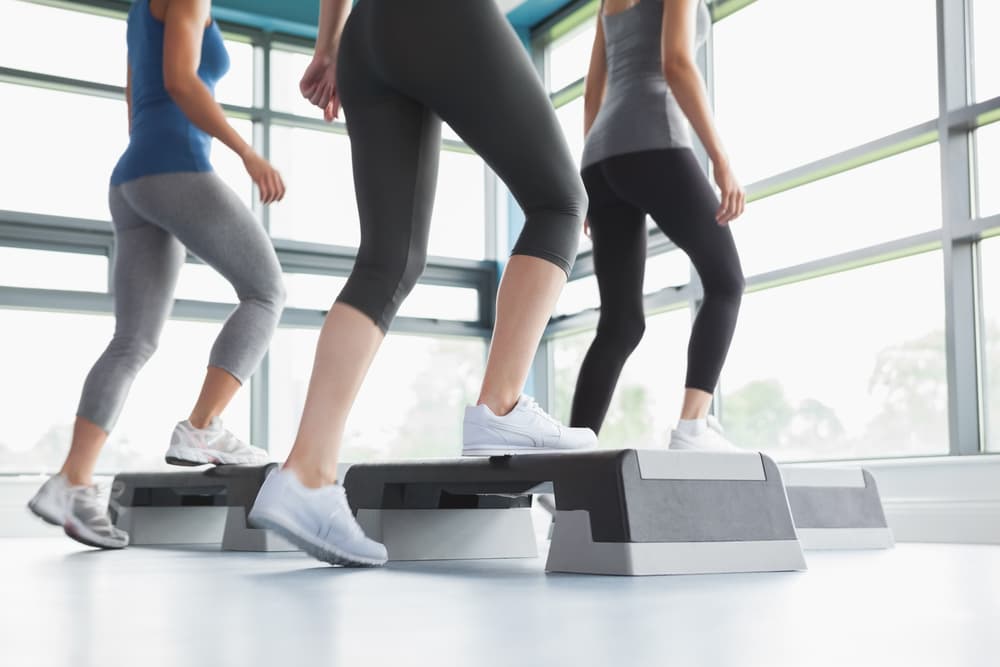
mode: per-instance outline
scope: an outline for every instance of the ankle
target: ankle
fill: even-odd
[[[504,416],[510,413],[516,405],[519,399],[519,394],[512,397],[489,394],[481,394],[477,401],[477,405],[485,405],[497,416]]]
[[[208,414],[193,413],[188,418],[189,424],[194,428],[200,430],[206,429],[211,424],[213,417]]]
[[[337,475],[335,466],[331,469],[321,466],[304,464],[289,458],[281,468],[292,472],[302,485],[308,488],[315,489],[337,483]]]
[[[71,486],[89,486],[93,484],[92,474],[88,472],[84,472],[71,469],[64,468],[58,473],[63,476]]]

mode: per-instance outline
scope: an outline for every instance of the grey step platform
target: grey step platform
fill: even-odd
[[[557,572],[634,575],[799,570],[806,568],[778,467],[768,456],[757,454],[629,450],[352,465],[343,480],[350,503],[366,533],[386,544],[390,560],[519,557],[536,555],[528,502],[532,493],[555,493],[556,516],[546,570]]]
[[[868,549],[891,548],[894,544],[893,534],[887,523],[877,486],[871,473],[861,468],[848,468],[796,467],[788,466],[781,469],[799,539],[804,549]]]
[[[173,472],[125,473],[116,476],[112,486],[110,513],[115,525],[130,533],[130,543],[134,545],[221,544],[223,550],[254,551],[293,551],[295,547],[270,531],[251,528],[247,525],[246,517],[266,476],[277,465],[272,463],[264,466],[221,466]]]

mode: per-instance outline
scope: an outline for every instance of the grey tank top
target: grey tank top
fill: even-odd
[[[691,146],[690,127],[664,77],[661,58],[663,9],[662,0],[640,0],[636,5],[612,15],[602,15],[607,55],[607,85],[602,105],[586,138],[582,159],[582,168],[612,156],[645,150]],[[711,17],[704,2],[699,0],[696,23],[696,45],[700,46],[707,37]]]

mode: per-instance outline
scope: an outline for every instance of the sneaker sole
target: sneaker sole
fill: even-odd
[[[194,467],[208,465],[264,465],[270,461],[246,460],[226,460],[226,454],[212,450],[200,450],[188,448],[179,448],[171,447],[164,457],[166,462],[171,465],[187,467]]]
[[[64,531],[67,536],[76,541],[87,546],[108,550],[115,550],[122,549],[128,545],[128,543],[124,544],[113,543],[115,544],[102,543],[99,539],[87,536],[85,531],[77,525],[73,521],[68,519],[63,525]]]
[[[539,447],[526,448],[512,447],[499,447],[495,445],[468,445],[463,446],[462,457],[496,457],[520,455],[563,454],[567,454],[594,451],[595,448],[558,449]]]
[[[341,565],[347,567],[377,567],[383,565],[386,561],[349,555],[324,543],[317,542],[308,536],[288,527],[282,521],[264,514],[251,512],[249,522],[254,526],[271,530],[309,555],[321,561],[336,565]]]
[[[30,512],[47,523],[54,526],[63,527],[63,522],[54,518],[43,510],[40,509],[34,501],[29,501],[27,507]]]

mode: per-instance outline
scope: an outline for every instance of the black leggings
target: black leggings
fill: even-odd
[[[365,312],[384,332],[424,268],[441,141],[441,119],[445,120],[506,184],[525,213],[526,221],[512,254],[532,255],[555,264],[568,274],[574,260],[586,205],[586,194],[548,98],[521,42],[492,0],[363,0],[353,10],[344,31],[338,59],[338,90],[344,106],[352,149],[355,186],[361,223],[361,241],[354,269],[338,300]]]
[[[744,278],[731,230],[714,222],[719,201],[689,148],[651,150],[611,157],[584,169],[583,178],[590,200],[588,215],[593,243],[594,268],[600,292],[601,310],[596,336],[584,359],[576,385],[570,425],[589,427],[598,432],[606,414],[616,383],[626,360],[644,334],[643,286],[647,233],[645,219],[647,212],[666,236],[689,256],[704,286],[704,299],[693,323],[688,350],[686,387],[714,392],[733,335],[744,286]]]

